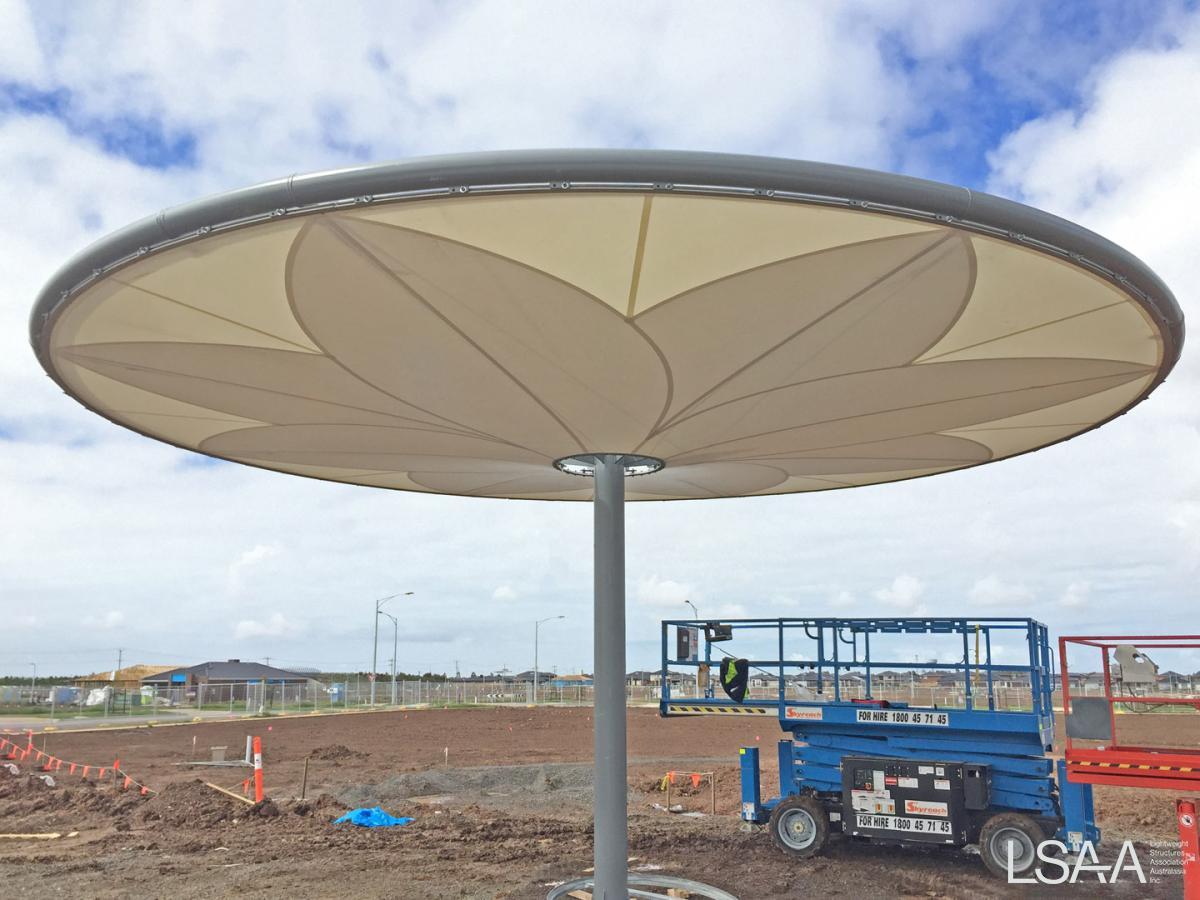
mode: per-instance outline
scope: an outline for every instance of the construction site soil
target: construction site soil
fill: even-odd
[[[16,776],[0,767],[0,833],[60,833],[56,839],[0,839],[0,871],[6,896],[219,898],[240,897],[542,900],[552,885],[581,876],[591,864],[591,709],[498,707],[259,719],[175,726],[34,735],[34,747],[65,762],[45,785],[25,760]],[[629,711],[631,868],[682,876],[714,884],[744,899],[805,897],[1079,897],[1098,890],[1110,898],[1181,897],[1178,874],[1142,885],[1128,870],[1116,884],[1099,885],[1095,874],[1083,873],[1077,886],[1006,885],[987,875],[977,856],[961,852],[924,852],[838,840],[819,858],[800,862],[780,855],[764,831],[744,832],[739,814],[738,747],[759,744],[767,770],[780,732],[773,717],[659,718],[653,709]],[[1111,867],[1124,838],[1135,840],[1144,869],[1162,868],[1162,843],[1177,841],[1172,793],[1097,787],[1097,815],[1105,838],[1099,861]],[[263,737],[267,801],[253,806],[214,791],[205,780],[241,794],[246,768],[187,766],[188,761],[211,759],[211,747],[225,747],[229,758],[240,758],[248,733]],[[376,805],[415,821],[404,827],[372,829],[332,822],[353,807]],[[1182,716],[1139,715],[1143,743],[1177,743]],[[69,774],[69,763],[109,766],[119,757],[122,771],[152,789],[145,794],[123,782]],[[677,814],[665,811],[664,775],[678,772],[670,801]],[[715,817],[707,775],[694,786],[688,772],[715,773]],[[771,792],[774,779],[764,770],[764,792]]]

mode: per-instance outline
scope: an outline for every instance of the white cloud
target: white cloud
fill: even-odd
[[[492,594],[492,599],[499,601],[510,601],[516,599],[518,595],[516,591],[509,585],[501,585],[494,590]]]
[[[306,630],[303,624],[287,618],[281,613],[275,612],[266,621],[246,620],[239,621],[235,626],[233,632],[233,637],[237,640],[257,638],[296,638],[303,634]]]
[[[856,605],[857,599],[853,593],[845,590],[841,590],[831,597],[829,601],[829,605],[836,609],[846,609]]]
[[[685,617],[685,613],[691,613],[686,609],[677,609],[689,601],[695,603],[699,606],[701,599],[694,585],[677,582],[669,579],[662,579],[657,574],[639,579],[635,593],[636,601],[642,605],[667,610],[678,613],[678,617]]]
[[[1088,605],[1091,588],[1090,582],[1084,581],[1072,581],[1066,588],[1059,599],[1059,603],[1062,607],[1070,609],[1079,609]]]
[[[925,583],[915,576],[907,574],[900,574],[895,577],[889,586],[874,591],[873,596],[883,604],[914,615],[919,615],[925,607],[919,602],[925,593],[926,587]]]
[[[257,544],[252,548],[241,553],[235,561],[229,565],[227,572],[227,588],[230,594],[235,595],[239,594],[244,590],[246,578],[250,572],[265,561],[277,556],[282,552],[282,547],[276,543],[270,544]]]
[[[0,80],[16,80],[38,82],[43,76],[43,57],[37,42],[31,7],[18,0],[0,0],[0,35],[4,35],[4,52],[0,56]]]
[[[93,614],[84,617],[81,623],[84,627],[93,629],[112,630],[122,625],[125,621],[125,616],[123,612],[115,610],[111,610],[99,616]]]
[[[972,605],[986,607],[1003,607],[1011,611],[1011,615],[1018,615],[1020,610],[1030,610],[1035,595],[1029,588],[1022,584],[1006,583],[993,574],[977,580],[968,591],[968,599]]]

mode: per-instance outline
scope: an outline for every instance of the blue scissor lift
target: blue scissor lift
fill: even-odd
[[[776,715],[786,737],[778,743],[779,797],[761,800],[758,747],[741,748],[742,819],[769,824],[775,844],[792,855],[806,858],[821,851],[831,831],[872,841],[931,847],[977,845],[987,867],[997,875],[1031,872],[1041,840],[1054,838],[1076,850],[1085,842],[1098,843],[1090,786],[1068,783],[1061,759],[1056,765],[1046,754],[1054,748],[1053,667],[1046,626],[1029,618],[781,618],[708,621],[672,620],[662,622],[661,715]],[[777,696],[736,701],[721,691],[718,670],[739,636],[760,652],[769,645],[773,658],[739,658],[740,669],[775,675]],[[953,701],[918,705],[916,679],[929,673],[952,673]],[[877,681],[884,670],[908,674],[911,698],[895,699],[896,689],[881,691]],[[697,669],[696,688],[672,690],[668,669]],[[1020,704],[997,703],[998,681],[1019,684]],[[939,641],[938,659],[920,660],[920,649]],[[860,696],[848,697],[844,680],[857,675]],[[886,651],[882,659],[872,657],[872,637]],[[797,675],[807,669],[812,688],[799,686]],[[896,647],[911,644],[913,650],[896,659]],[[993,641],[998,654],[1011,661],[994,662]],[[669,640],[672,627],[678,638],[673,648]]]

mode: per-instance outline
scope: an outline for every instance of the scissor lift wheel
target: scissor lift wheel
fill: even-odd
[[[802,795],[785,798],[773,810],[770,820],[770,830],[773,841],[780,849],[797,858],[808,858],[819,854],[824,848],[829,836],[829,821],[827,813],[819,801],[811,796]]]
[[[1039,824],[1028,816],[1017,813],[1000,813],[990,818],[981,829],[979,841],[979,853],[986,867],[994,875],[1007,880],[1010,874],[1009,861],[1011,852],[1012,865],[1011,874],[1014,878],[1024,876],[1037,865],[1037,849],[1046,838]]]

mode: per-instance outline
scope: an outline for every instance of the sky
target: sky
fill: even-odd
[[[210,460],[140,437],[85,411],[44,376],[28,345],[27,317],[38,290],[70,255],[114,229],[188,199],[296,173],[449,152],[545,147],[629,147],[728,151],[841,163],[931,178],[1009,197],[1079,222],[1136,253],[1171,286],[1186,315],[1200,322],[1200,6],[1193,2],[863,2],[726,4],[457,2],[382,4],[0,2],[0,673],[65,674],[111,668],[117,661],[174,664],[239,657],[340,671],[370,666],[374,600],[410,590],[384,606],[398,616],[401,671],[519,671],[532,667],[534,621],[563,614],[541,627],[541,667],[591,671],[591,509],[586,505],[456,498],[335,485]],[[657,668],[660,619],[700,616],[1034,615],[1058,633],[1200,632],[1195,586],[1200,572],[1200,352],[1187,346],[1172,376],[1147,402],[1103,428],[1032,455],[918,481],[810,495],[631,505],[627,513],[628,668]],[[391,655],[391,622],[383,620],[380,669]]]

